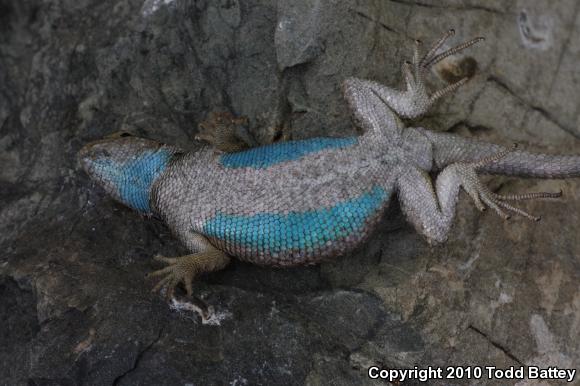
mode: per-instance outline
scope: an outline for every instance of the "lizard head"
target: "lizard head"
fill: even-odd
[[[81,166],[91,178],[104,188],[106,192],[122,203],[144,214],[152,214],[149,202],[152,185],[162,172],[166,169],[177,149],[151,140],[134,137],[122,134],[110,136],[104,139],[92,142],[84,146],[78,153],[78,159]]]

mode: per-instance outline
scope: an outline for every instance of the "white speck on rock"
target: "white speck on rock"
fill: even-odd
[[[511,303],[513,299],[510,295],[503,292],[502,292],[499,297],[498,302],[500,304],[506,304]]]
[[[156,12],[164,5],[169,5],[175,1],[176,0],[145,0],[145,1],[142,7],[141,12],[144,17],[148,17],[155,13]]]
[[[491,308],[491,312],[490,316],[493,316],[498,308],[513,301],[513,297],[507,293],[502,291],[502,293],[501,291],[497,300],[492,300],[490,303],[489,307]]]
[[[459,266],[459,269],[463,271],[471,271],[473,267],[474,262],[478,260],[480,256],[479,251],[476,251],[467,261]]]
[[[245,378],[238,376],[237,378],[230,382],[230,386],[239,386],[246,385],[248,384],[248,380]]]
[[[227,311],[216,311],[212,305],[208,307],[207,311],[203,310],[202,308],[195,304],[188,302],[181,301],[174,298],[172,298],[170,306],[171,309],[180,312],[192,312],[198,314],[201,318],[202,324],[207,325],[220,326],[221,322],[232,316],[231,312]]]

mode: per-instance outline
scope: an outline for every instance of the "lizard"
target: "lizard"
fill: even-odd
[[[455,33],[450,30],[425,50],[421,41],[415,40],[412,60],[401,64],[405,86],[401,91],[373,81],[351,77],[343,81],[342,89],[355,125],[362,129],[362,134],[343,138],[320,137],[274,143],[232,152],[220,152],[206,143],[191,152],[152,140],[125,135],[88,142],[77,155],[83,169],[114,198],[142,214],[161,218],[191,253],[177,257],[153,256],[165,266],[148,275],[158,280],[152,291],[163,291],[171,299],[177,285],[183,284],[188,295],[192,296],[192,282],[199,274],[224,269],[233,258],[264,266],[288,267],[315,264],[338,255],[347,254],[366,240],[396,194],[405,218],[434,246],[447,240],[454,217],[460,191],[464,190],[481,211],[490,208],[506,220],[513,213],[535,221],[540,219],[513,205],[512,201],[560,197],[562,192],[543,192],[501,195],[490,190],[480,179],[480,173],[541,178],[580,177],[580,156],[541,154],[407,125],[402,121],[420,118],[441,97],[451,94],[469,79],[463,78],[432,93],[427,90],[425,80],[428,69],[438,62],[483,40],[476,38],[441,52],[444,42]],[[234,119],[228,114],[227,119],[206,127],[221,127],[230,138],[233,131],[224,129],[222,123]],[[219,139],[219,133],[212,138],[217,144],[228,142]]]

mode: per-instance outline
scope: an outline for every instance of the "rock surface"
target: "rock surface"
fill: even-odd
[[[457,30],[456,42],[482,34],[487,42],[439,65],[429,78],[435,88],[468,72],[475,77],[460,92],[437,105],[420,125],[550,152],[580,153],[580,3],[573,0],[486,1],[330,0],[278,2],[267,0],[115,0],[0,0],[0,275],[0,380],[6,385],[122,385],[379,384],[366,377],[366,368],[374,363],[386,367],[469,365],[519,366],[523,364],[580,368],[580,180],[546,181],[490,178],[490,184],[503,192],[564,189],[564,200],[525,203],[525,208],[544,217],[539,224],[516,219],[506,223],[488,211],[481,215],[463,195],[450,242],[432,249],[392,209],[372,240],[356,253],[319,266],[285,270],[260,268],[236,262],[224,271],[198,279],[195,293],[214,308],[213,317],[204,324],[197,313],[164,304],[142,277],[154,268],[150,258],[155,254],[176,255],[185,251],[161,223],[143,218],[107,198],[77,168],[74,155],[84,143],[119,130],[193,148],[198,123],[212,110],[249,116],[253,135],[264,144],[281,135],[296,139],[322,135],[348,135],[354,133],[339,87],[346,76],[369,78],[391,85],[400,84],[400,62],[410,57],[413,38],[429,42],[451,27]],[[449,384],[507,384],[482,380],[445,381]]]

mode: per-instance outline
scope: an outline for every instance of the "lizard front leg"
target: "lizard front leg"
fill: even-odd
[[[440,243],[446,240],[453,221],[460,188],[464,189],[473,200],[477,208],[482,211],[489,207],[495,210],[498,215],[505,219],[510,217],[506,211],[521,215],[532,220],[539,220],[539,218],[511,205],[509,201],[527,200],[541,198],[555,198],[561,196],[561,192],[555,193],[530,193],[518,195],[499,195],[489,190],[479,179],[477,171],[490,165],[499,162],[511,153],[514,149],[507,149],[473,162],[456,162],[446,167],[438,176],[434,187],[427,173],[415,167],[410,167],[403,170],[398,179],[396,185],[402,209],[409,221],[413,224],[417,231],[427,237],[429,243]]]
[[[200,131],[194,138],[207,142],[216,149],[227,153],[241,151],[258,145],[252,137],[248,129],[248,117],[235,117],[228,112],[211,112],[206,120],[199,124]]]
[[[220,250],[216,248],[204,237],[196,233],[193,233],[187,245],[194,245],[198,252],[183,256],[171,258],[158,255],[153,258],[168,265],[164,268],[153,272],[147,277],[159,277],[161,278],[152,291],[157,292],[164,288],[166,289],[166,296],[169,300],[173,296],[175,288],[179,283],[184,284],[188,295],[192,296],[192,280],[198,275],[205,272],[210,272],[220,270],[226,267],[230,261],[230,257]]]

